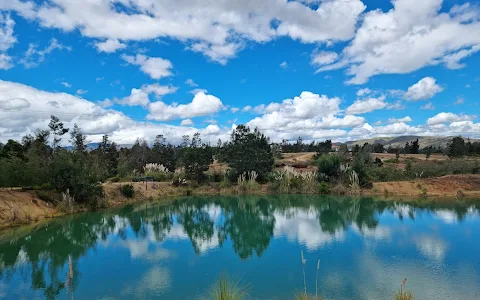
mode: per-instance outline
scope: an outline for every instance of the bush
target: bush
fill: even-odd
[[[36,190],[35,193],[36,196],[40,199],[46,202],[54,203],[55,197],[54,192],[43,190]]]
[[[268,183],[268,190],[272,193],[281,193],[281,182],[278,180],[273,180]]]
[[[319,184],[318,191],[321,194],[330,194],[330,185],[326,182],[322,182]]]
[[[334,185],[331,189],[331,194],[338,195],[343,195],[347,194],[348,190],[342,182],[338,182],[338,183]]]
[[[121,186],[121,191],[122,195],[126,197],[127,198],[132,198],[134,195],[134,186],[132,184],[129,184]]]
[[[381,167],[377,168],[372,168],[369,170],[369,174],[374,182],[400,181],[408,179],[403,170],[395,168],[389,167]]]
[[[219,187],[222,188],[228,188],[232,186],[232,184],[228,177],[229,176],[224,176],[222,181],[220,182]]]
[[[399,161],[396,157],[396,159],[391,158],[389,159],[384,160],[384,163],[398,163]]]
[[[320,180],[323,180],[338,176],[340,168],[341,162],[340,157],[337,155],[331,154],[333,155],[327,154],[323,155],[321,155],[317,160],[318,173],[320,176]],[[321,174],[325,174],[322,177]]]

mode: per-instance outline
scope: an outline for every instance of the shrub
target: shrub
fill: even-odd
[[[384,163],[397,163],[399,162],[398,158],[395,159],[391,158],[389,159],[384,160]]]
[[[330,194],[331,190],[330,192],[330,185],[326,182],[320,182],[318,189],[318,192],[321,194]]]
[[[129,184],[121,186],[121,191],[122,195],[126,197],[127,198],[132,198],[134,195],[134,186],[132,184]]]
[[[382,167],[378,168],[370,168],[368,172],[373,181],[378,182],[396,181],[407,180],[408,178],[404,173],[404,171],[400,169],[389,167]]]
[[[324,174],[324,176],[320,176],[320,180],[329,180],[330,177],[334,177],[338,176],[340,169],[341,161],[339,156],[337,155],[331,154],[333,155],[321,155],[317,160],[318,173],[320,174]]]
[[[219,183],[220,188],[228,188],[232,186],[232,184],[228,177],[229,176],[224,175],[223,179],[220,183],[220,185]]]
[[[55,199],[55,196],[53,192],[42,190],[36,190],[35,193],[36,196],[40,199],[46,202],[48,202],[53,203]]]
[[[345,195],[348,191],[348,190],[342,182],[337,182],[331,189],[331,194],[338,195]]]

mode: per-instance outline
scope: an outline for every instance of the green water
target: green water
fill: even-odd
[[[303,272],[300,254],[302,249],[306,258],[305,271],[307,290],[314,293],[317,259],[321,260],[318,276],[320,294],[327,299],[391,299],[403,279],[408,278],[407,286],[418,299],[480,299],[480,204],[432,205],[411,205],[362,199],[310,196],[267,196],[263,197],[228,197],[180,199],[169,205],[147,204],[74,216],[56,220],[32,230],[22,229],[0,233],[0,299],[37,299],[49,298],[72,299],[197,299],[205,295],[209,288],[223,272],[249,285],[249,293],[252,299],[293,299],[294,293],[303,289]],[[71,279],[67,279],[69,272],[69,257],[71,257]]]

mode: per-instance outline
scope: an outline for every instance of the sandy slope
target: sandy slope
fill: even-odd
[[[7,225],[27,223],[40,220],[44,218],[53,216],[57,214],[57,210],[50,204],[41,200],[32,193],[26,191],[2,189],[0,192],[0,228]]]
[[[373,189],[364,192],[370,194],[386,194],[397,195],[418,196],[426,192],[427,196],[456,198],[464,196],[471,198],[477,197],[480,199],[480,174],[469,174],[467,175],[449,175],[441,177],[420,179],[408,181],[382,182],[373,183]]]

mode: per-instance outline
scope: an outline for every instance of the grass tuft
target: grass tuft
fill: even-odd
[[[402,282],[400,286],[400,288],[397,292],[394,297],[394,300],[413,300],[413,296],[411,292],[406,290],[406,286],[407,278],[405,278]]]
[[[210,289],[207,297],[202,299],[209,300],[243,300],[248,298],[248,286],[242,286],[238,280],[233,280],[229,279],[227,275],[223,274],[219,279]]]

